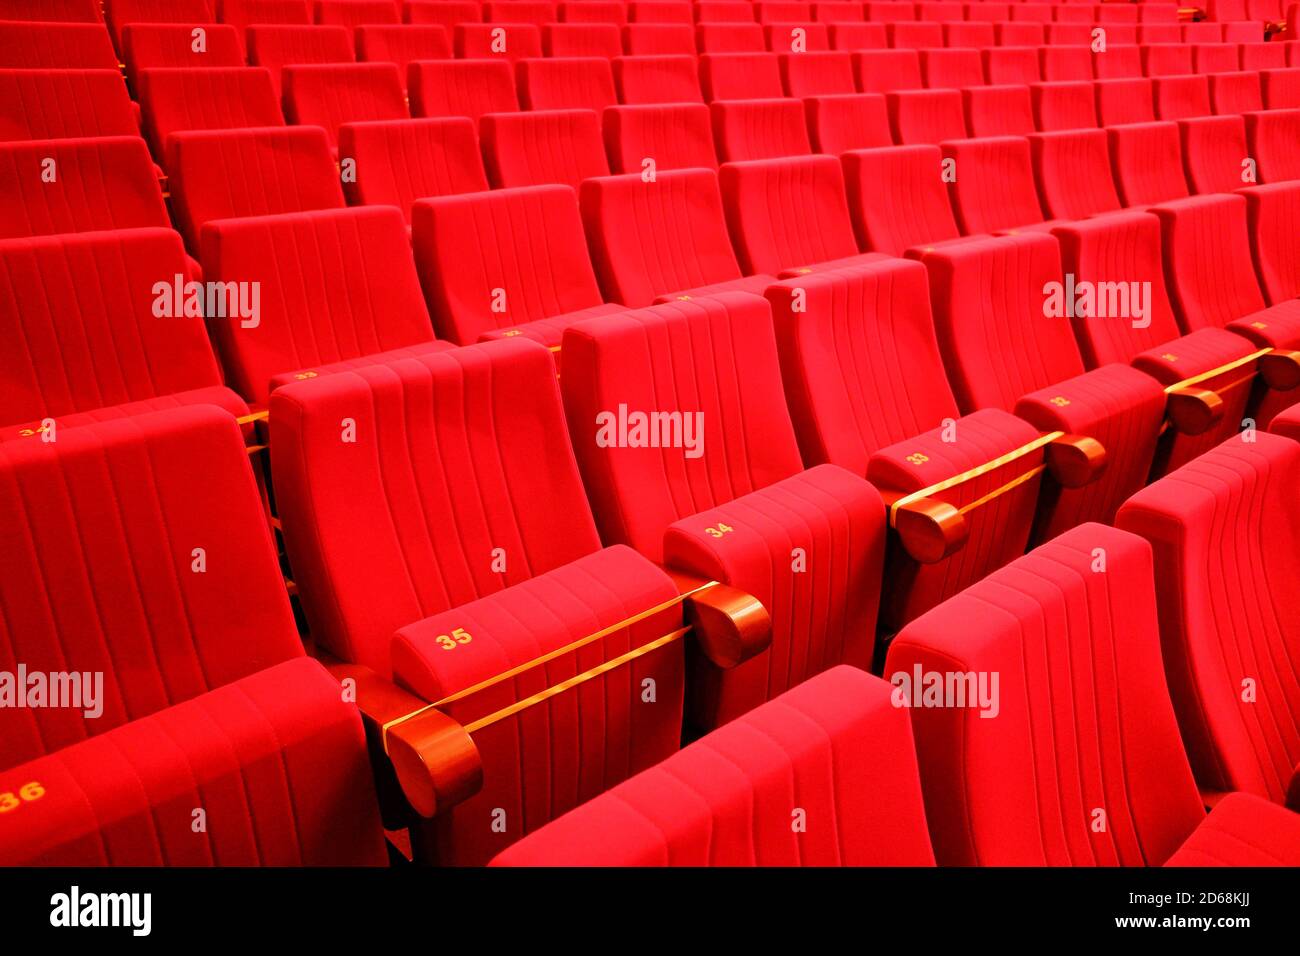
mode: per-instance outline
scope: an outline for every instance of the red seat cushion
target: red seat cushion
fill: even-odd
[[[1300,816],[1249,794],[1233,793],[1222,800],[1165,865],[1175,867],[1294,867],[1300,864]]]
[[[5,865],[74,866],[385,866],[388,861],[364,736],[356,708],[341,699],[338,683],[315,661],[302,658],[274,666],[51,754],[0,772],[0,794],[17,793],[35,783],[43,793],[38,799],[23,802],[0,833],[0,862]],[[196,830],[199,809],[204,827]]]
[[[813,678],[712,733],[667,760],[566,815],[499,855],[492,863],[498,866],[926,866],[934,862],[926,829],[910,729],[904,712],[892,705],[887,684],[855,668],[839,666]],[[801,810],[809,826],[801,831],[790,825]]]
[[[684,657],[681,642],[672,642],[548,702],[474,732],[474,742],[483,762],[484,785],[476,795],[439,817],[423,836],[424,848],[442,865],[480,865],[526,834],[634,774],[650,767],[677,751],[681,733]],[[664,572],[627,546],[615,546],[580,557],[555,569],[399,629],[392,644],[394,678],[430,701],[437,701],[599,632],[674,598],[678,590]],[[520,675],[440,708],[464,725],[681,628],[683,614],[678,604]],[[447,638],[468,635],[470,642],[448,650]],[[504,831],[484,824],[504,810]]]

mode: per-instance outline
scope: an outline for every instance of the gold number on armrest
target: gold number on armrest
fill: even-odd
[[[458,646],[467,644],[472,641],[472,635],[462,628],[457,628],[452,631],[450,635],[440,635],[435,639],[441,648],[449,651],[456,649]]]

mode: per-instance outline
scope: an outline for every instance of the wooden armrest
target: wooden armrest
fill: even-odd
[[[893,525],[905,550],[914,559],[923,563],[936,563],[951,555],[964,545],[969,535],[969,527],[964,514],[951,504],[935,498],[921,497],[902,502],[893,512]]]
[[[1169,418],[1179,432],[1189,435],[1199,435],[1209,430],[1221,419],[1224,411],[1224,403],[1218,392],[1194,386],[1187,386],[1168,392],[1166,409]]]
[[[482,785],[482,762],[469,734],[453,719],[429,706],[428,702],[402,689],[367,666],[348,663],[320,654],[322,664],[353,693],[362,716],[385,828],[396,829],[412,825],[417,817],[432,817],[435,813],[474,794]]]
[[[1058,437],[1047,445],[1045,453],[1047,468],[1058,483],[1067,488],[1080,488],[1097,479],[1106,467],[1107,455],[1105,448],[1097,440],[1087,436],[1066,434]]]
[[[684,616],[702,653],[717,667],[727,669],[734,667],[767,649],[771,644],[772,630],[770,615],[760,602],[750,594],[719,582],[690,596],[684,601]]]
[[[1260,373],[1267,385],[1274,390],[1288,391],[1300,386],[1300,351],[1275,349],[1260,358]]]

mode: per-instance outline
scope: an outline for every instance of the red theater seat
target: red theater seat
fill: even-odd
[[[277,96],[282,92],[284,67],[292,65],[353,63],[356,59],[353,37],[347,28],[336,25],[259,25],[248,28],[248,57],[251,64],[265,67],[270,70]]]
[[[215,0],[217,17],[220,22],[234,25],[242,29],[254,24],[308,25],[312,23],[312,8],[308,0]]]
[[[951,175],[944,178],[961,233],[968,236],[1030,226],[1044,222],[1044,217],[1038,193],[1035,189],[1033,164],[1029,142],[1021,137],[991,137],[982,139],[960,139],[942,143],[943,158],[950,164]]]
[[[1172,435],[1163,446],[1157,470],[1161,472],[1178,466],[1210,448],[1238,430],[1250,389],[1236,387],[1242,372],[1239,368],[1220,375],[1212,372],[1244,358],[1256,349],[1248,341],[1221,328],[1201,328],[1185,336],[1179,328],[1166,286],[1162,265],[1160,226],[1157,218],[1139,211],[1062,225],[1052,231],[1060,243],[1064,270],[1080,288],[1087,282],[1094,298],[1078,300],[1070,321],[1087,365],[1092,369],[1112,362],[1129,363],[1158,380],[1167,389],[1178,389],[1181,382],[1208,376],[1194,385],[1218,393],[1223,410],[1218,420],[1199,432]]]
[[[411,255],[406,226],[399,210],[389,207],[359,207],[210,222],[203,229],[201,243],[205,280],[257,284],[261,307],[255,323],[232,318],[209,322],[232,386],[251,401],[264,405],[271,391],[279,385],[377,361],[444,349],[449,345],[435,340]]]
[[[156,171],[144,141],[137,136],[16,142],[0,144],[0,238],[150,227],[171,227]],[[57,172],[52,181],[46,174],[51,168]]]
[[[574,56],[583,57],[593,56],[603,60],[609,60],[613,57],[623,55],[623,37],[615,23],[548,23],[542,29],[542,50],[547,56],[564,57]],[[620,12],[624,8],[616,7]]]
[[[139,135],[137,116],[121,74],[116,70],[51,70],[12,69],[0,71],[0,141]]]
[[[781,78],[778,57],[768,53],[718,53],[702,55],[699,59],[699,73],[705,101],[712,102],[722,100],[784,97],[785,93]]]
[[[723,164],[718,174],[729,228],[743,271],[747,274],[801,275],[810,272],[858,265],[880,258],[876,253],[860,254],[849,215],[843,173],[839,162],[830,156],[812,156]]]
[[[981,55],[977,49],[932,49],[920,51],[922,74],[926,87],[936,89],[980,86],[985,82]]]
[[[365,25],[395,25],[400,22],[399,9],[391,0],[315,0],[315,22],[324,25],[340,25],[350,28]]]
[[[882,680],[843,665],[825,672],[704,737],[679,753],[542,828],[493,859],[493,866],[925,866],[933,863],[910,730],[905,714],[890,704],[890,688]],[[818,831],[795,832],[790,825],[796,798],[807,815],[826,822]]]
[[[482,5],[474,0],[406,0],[403,4],[403,19],[405,23],[415,25],[441,25],[451,34],[456,26],[463,23],[477,23],[482,21],[483,17]]]
[[[543,55],[540,30],[538,26],[532,23],[515,22],[505,23],[494,22],[490,23],[462,23],[455,27],[454,46],[457,57],[463,59],[499,59],[510,62],[526,58],[537,58]]]
[[[1256,161],[1259,182],[1268,183],[1300,179],[1300,151],[1296,148],[1300,140],[1300,109],[1290,110],[1270,110],[1250,113],[1245,116],[1247,138],[1250,148],[1250,156]]]
[[[977,409],[1001,408],[1027,420],[1043,433],[1059,432],[1093,438],[1104,448],[1106,465],[1100,476],[1081,487],[1045,487],[1034,539],[1044,540],[1085,520],[1109,520],[1126,497],[1144,484],[1154,457],[1165,410],[1165,392],[1155,380],[1133,368],[1113,363],[1088,372],[1067,322],[1051,309],[1051,283],[1062,283],[1063,273],[1057,241],[1053,237],[1033,232],[939,246],[921,256],[930,273],[932,302],[941,350],[959,408],[968,413]]]
[[[1300,107],[1300,69],[1280,69],[1278,70],[1263,70],[1258,73],[1261,86],[1264,105],[1270,110],[1293,109]]]
[[[984,719],[994,705],[913,706],[911,710],[932,841],[940,865],[1162,865],[1190,838],[1193,849],[1220,827],[1237,838],[1223,841],[1234,847],[1272,823],[1285,856],[1300,843],[1300,820],[1291,813],[1283,823],[1263,801],[1238,809],[1242,796],[1206,815],[1181,743],[1162,668],[1149,544],[1132,534],[1088,523],[1043,546],[912,623],[891,645],[884,673],[908,676],[930,672],[999,675],[996,719]],[[1062,746],[1077,756],[1077,772],[1061,773]]]
[[[1172,120],[1211,115],[1212,111],[1207,76],[1159,76],[1152,81],[1153,95],[1157,116],[1162,120]]]
[[[409,115],[400,75],[395,65],[390,63],[296,65],[286,67],[283,72],[285,116],[291,123],[324,127],[332,148],[337,149],[338,127],[350,122],[406,119]]]
[[[1297,249],[1297,242],[1300,238],[1300,183],[1287,183],[1248,187],[1238,192],[1246,198],[1252,251],[1260,284],[1270,305],[1275,305],[1300,296],[1300,253]]]
[[[1090,82],[1049,82],[1030,86],[1036,124],[1040,131],[1047,132],[1098,127],[1094,84]]]
[[[966,130],[961,94],[958,90],[906,90],[886,94],[895,141],[901,145],[931,144],[964,137]]]
[[[1192,47],[1176,43],[1165,44],[1148,44],[1141,47],[1144,72],[1146,76],[1153,77],[1189,74],[1194,73]]]
[[[1106,132],[1098,129],[1036,134],[1029,137],[1036,179],[1047,217],[1059,219],[1081,219],[1090,216],[1119,210],[1121,206],[1111,169]]]
[[[1271,867],[1294,866],[1294,860],[1300,859],[1300,834],[1291,833],[1295,814],[1246,793],[1227,794],[1204,822],[1164,864],[1171,867]]]
[[[273,90],[270,72],[263,68],[232,67],[199,69],[163,68],[142,71],[139,80],[139,96],[145,119],[145,129],[156,157],[165,157],[170,135],[175,132],[189,130],[284,126],[284,120]]]
[[[516,112],[519,106],[511,63],[500,60],[469,59],[471,60],[417,61],[409,65],[409,89],[411,114],[418,117],[466,116],[478,123],[482,116],[489,113]]]
[[[1179,122],[1180,135],[1187,178],[1196,194],[1230,192],[1257,180],[1246,180],[1248,152],[1244,119],[1238,116],[1219,116],[1188,119]]]
[[[190,250],[198,251],[200,230],[205,223],[215,220],[344,207],[344,196],[324,131],[317,127],[274,127],[242,130],[205,130],[174,133],[169,140],[168,165],[173,204],[179,227]]]
[[[473,122],[465,117],[350,123],[339,128],[339,153],[341,161],[354,160],[356,176],[344,180],[343,189],[351,205],[391,205],[400,208],[410,222],[413,202],[421,198],[481,191],[488,188]]]
[[[111,38],[100,23],[68,23],[64,24],[18,21],[0,21],[0,69],[117,69],[118,60]]]
[[[873,653],[886,520],[879,493],[862,478],[831,464],[804,471],[784,397],[770,309],[764,299],[745,293],[722,293],[628,312],[571,327],[564,336],[562,386],[572,442],[603,540],[629,544],[654,562],[741,589],[761,602],[772,622],[770,648],[727,671],[694,659],[687,713],[692,726],[712,730],[837,663],[868,667]],[[705,424],[698,443],[650,448],[603,440],[592,425],[601,409],[677,412]]]
[[[484,21],[492,23],[529,24],[539,26],[559,21],[558,4],[541,0],[511,0],[507,3],[500,0],[489,0],[483,4]]]
[[[334,679],[302,651],[238,425],[217,409],[196,407],[100,424],[61,435],[56,442],[25,441],[0,444],[0,537],[5,553],[0,609],[13,631],[0,660],[4,668],[102,673],[102,714],[92,719],[79,710],[47,709],[38,717],[6,708],[0,735],[0,787],[12,794],[36,782],[43,794],[22,806],[22,825],[6,827],[0,837],[0,861],[6,865],[225,866],[385,865],[387,856],[361,722]],[[206,573],[192,573],[191,542],[200,542]],[[195,807],[203,807],[205,827],[196,834]],[[49,576],[50,560],[66,572]]]
[[[659,172],[653,182],[637,174],[592,179],[583,183],[579,195],[582,214],[592,258],[605,299],[635,308],[650,305],[659,298],[700,295],[732,288],[760,293],[773,278],[763,275],[743,278],[728,232],[717,176],[712,171],[690,169]]]
[[[864,92],[884,93],[903,90],[920,90],[923,86],[919,54],[912,50],[868,50],[854,55],[854,64],[859,88]]]
[[[1227,72],[1210,75],[1208,79],[1211,105],[1215,114],[1239,114],[1263,109],[1260,74],[1253,72]]]
[[[210,25],[215,23],[213,5],[207,0],[106,0],[104,8],[108,25],[115,43],[121,48],[125,34],[125,27],[132,24],[169,25]]]
[[[607,59],[590,57],[584,58],[523,59],[519,62],[516,69],[522,106],[530,110],[592,110],[598,113],[606,107],[618,103],[612,72]]]
[[[1025,135],[1035,131],[1031,94],[1027,85],[1009,86],[984,86],[968,88],[962,91],[968,133],[974,137]]]
[[[418,61],[450,59],[453,55],[449,30],[437,25],[365,25],[357,28],[355,34],[358,59],[367,62],[391,62],[397,65],[404,86],[407,81],[410,63]]]
[[[1117,526],[1145,537],[1153,547],[1164,662],[1174,706],[1197,783],[1208,791],[1243,791],[1282,805],[1296,792],[1300,755],[1300,685],[1292,662],[1300,619],[1300,599],[1294,586],[1300,552],[1300,517],[1295,514],[1293,489],[1300,480],[1300,444],[1283,437],[1259,432],[1249,443],[1236,436],[1133,496],[1118,513]]]
[[[11,21],[16,20],[39,21],[55,23],[102,23],[102,12],[99,4],[92,0],[0,0],[0,20]]]
[[[1177,123],[1163,122],[1115,126],[1107,130],[1112,171],[1122,204],[1129,207],[1141,206],[1187,197],[1189,192],[1183,167],[1179,131]]]
[[[237,29],[228,25],[208,24],[196,25],[161,23],[137,23],[124,26],[121,50],[127,74],[135,84],[143,69],[166,68],[239,67],[244,65],[244,54]],[[201,30],[202,44],[199,50],[196,35]]]
[[[611,107],[604,114],[604,140],[613,174],[645,173],[648,160],[656,170],[699,168],[715,169],[717,165],[709,108],[704,103],[684,103]]]
[[[900,255],[913,246],[955,239],[960,236],[942,177],[943,156],[936,146],[905,146],[851,151],[842,157],[851,217],[860,247],[888,255]]]
[[[728,162],[806,155],[811,151],[803,103],[793,98],[723,101],[710,104],[714,138],[720,160]]]
[[[984,49],[981,54],[987,83],[995,85],[1036,83],[1042,80],[1037,50],[1032,47],[1016,47],[1004,46]]]
[[[433,702],[462,725],[682,627],[682,608],[676,604],[624,627],[621,622],[675,598],[678,590],[664,572],[626,547],[602,548],[566,438],[554,364],[548,350],[530,341],[500,341],[373,366],[290,386],[275,393],[271,410],[271,444],[286,545],[315,639],[335,653],[393,674],[403,686]],[[422,857],[446,865],[479,865],[537,827],[677,751],[681,730],[683,653],[680,643],[668,643],[538,708],[507,716],[473,732],[473,744],[482,765],[482,789],[415,830]],[[553,660],[475,693],[453,696],[548,653]],[[340,442],[339,421],[356,422],[356,443]],[[567,645],[608,628],[601,642],[566,651]],[[451,633],[464,636],[459,654],[443,648]],[[483,826],[499,807],[507,827]],[[642,680],[654,683],[652,701],[643,701]]]
[[[1099,125],[1103,127],[1152,122],[1156,120],[1152,90],[1152,82],[1144,78],[1098,80],[1093,84]]]
[[[1162,224],[1162,248],[1172,301],[1182,327],[1192,331],[1204,328],[1229,328],[1261,347],[1288,350],[1300,349],[1300,320],[1291,299],[1269,308],[1261,291],[1252,257],[1246,202],[1241,195],[1197,196],[1153,207]],[[1265,428],[1273,414],[1300,398],[1293,389],[1270,382],[1275,387],[1251,400],[1247,412]],[[1241,389],[1251,384],[1251,375],[1240,375],[1235,384]]]
[[[805,98],[805,109],[811,143],[816,152],[837,155],[850,150],[890,146],[892,141],[887,105],[884,96],[879,94],[847,94]]]
[[[559,4],[559,19],[565,23],[582,24],[596,24],[621,25],[628,20],[628,12],[625,3],[618,0],[611,2],[601,2],[601,0],[579,0],[579,2]]]
[[[851,54],[844,52],[812,52],[797,54],[782,54],[779,59],[785,95],[801,98],[834,94],[856,94],[856,87]]]
[[[620,311],[620,307],[603,303],[585,244],[582,223],[574,191],[567,186],[551,185],[422,200],[415,204],[413,215],[416,263],[435,326],[441,338],[466,345],[486,337],[525,336],[558,347],[564,327],[582,319]]]
[[[162,408],[201,403],[218,404],[234,417],[248,413],[246,404],[223,383],[201,316],[188,314],[170,297],[160,300],[156,285],[163,282],[168,293],[191,277],[179,236],[165,227],[0,240],[0,324],[7,347],[0,355],[0,400],[5,426],[3,440],[31,435],[47,417],[55,420],[57,439],[72,427]]]
[[[628,5],[628,17],[633,24],[689,24],[694,22],[693,11],[690,4],[676,0],[633,0]]]
[[[622,39],[624,50],[628,55],[687,55],[694,56],[696,52],[695,31],[693,26],[687,23],[674,23],[634,22],[622,28]],[[690,14],[690,5],[685,5],[688,18]]]
[[[485,164],[489,178],[495,188],[527,186],[558,183],[577,187],[584,179],[610,174],[603,146],[600,121],[596,113],[589,110],[549,110],[529,113],[493,114],[482,118],[480,127]]]
[[[755,23],[702,22],[696,25],[696,43],[700,53],[759,52],[767,52],[763,28]]]
[[[902,547],[891,549],[881,611],[882,629],[889,632],[1024,552],[1040,489],[1033,471],[1044,462],[1041,447],[996,466],[989,464],[1039,438],[1036,428],[1002,410],[984,410],[962,418],[945,376],[930,312],[926,270],[919,263],[890,258],[853,269],[821,271],[770,286],[766,293],[773,310],[787,398],[803,458],[810,465],[832,463],[869,479],[892,504],[890,524],[900,531]],[[939,503],[967,513],[951,518],[963,531],[942,548],[922,549],[905,522]],[[997,492],[1013,480],[1016,486],[1003,496]]]
[[[683,55],[615,57],[612,61],[614,83],[621,103],[630,105],[704,103],[696,57]]]
[[[702,0],[694,4],[695,20],[700,23],[725,23],[752,24],[756,22],[756,11],[752,4],[739,0]]]
[[[1105,50],[1093,52],[1094,73],[1098,79],[1113,79],[1134,78],[1143,77],[1140,49],[1135,45],[1130,46],[1107,46]],[[1231,69],[1236,69],[1234,46],[1233,50],[1234,60]]]
[[[1073,46],[1048,46],[1039,48],[1041,73],[1044,81],[1052,83],[1088,81],[1094,79],[1094,70],[1091,53],[1087,47]]]

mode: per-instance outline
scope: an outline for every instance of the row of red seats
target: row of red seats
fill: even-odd
[[[664,25],[548,24],[540,27],[467,25],[452,32],[442,26],[369,26],[356,28],[355,38],[344,27],[273,25],[250,27],[243,45],[235,28],[223,25],[135,24],[125,30],[121,53],[129,78],[151,67],[220,67],[250,64],[271,68],[277,80],[283,65],[372,61],[396,62],[403,71],[412,60],[490,57],[508,58],[645,55],[735,52],[895,49],[987,49],[997,46],[1091,46],[1122,47],[1159,44],[1261,43],[1262,30],[1224,30],[1217,24],[1092,28],[1085,26],[1049,27],[1045,33],[1033,25],[965,24],[913,35],[881,25],[833,25],[826,33],[788,26],[770,26],[756,44],[735,36]],[[104,31],[95,25],[0,21],[0,68],[116,68],[118,55]],[[1176,60],[1169,66],[1157,63],[1155,69],[1193,72],[1193,64]],[[1251,59],[1265,65],[1271,53],[1251,50]]]
[[[804,469],[780,394],[782,325],[835,326],[837,312],[873,317],[860,303],[911,309],[920,266],[895,260],[812,280],[855,295],[772,320],[795,287],[663,305],[572,329],[563,389],[575,457],[571,457],[551,357],[531,343],[499,342],[387,363],[288,386],[272,401],[272,449],[286,539],[315,635],[352,657],[390,659],[399,681],[458,720],[456,784],[475,760],[482,789],[416,828],[422,857],[446,863],[573,863],[1045,864],[1296,863],[1299,821],[1278,806],[1294,788],[1296,685],[1287,669],[1297,532],[1286,495],[1300,474],[1300,444],[1265,434],[1237,437],[1135,496],[1117,515],[1121,531],[1085,523],[912,622],[891,644],[884,674],[999,675],[995,696],[933,707],[867,674],[886,511],[874,486],[835,464]],[[98,724],[73,711],[7,711],[0,784],[22,797],[23,826],[0,830],[4,862],[380,864],[383,841],[359,723],[328,674],[302,657],[237,427],[217,411],[197,407],[102,423],[58,439],[0,445],[5,623],[12,626],[3,665],[102,670],[110,703]],[[754,589],[772,615],[772,648],[728,671],[696,660],[687,683],[674,583],[654,562]],[[643,407],[702,409],[725,438],[694,462],[682,449],[601,447],[577,412],[594,407]],[[519,714],[511,702],[617,654],[629,661]],[[782,592],[762,583],[792,546],[807,551],[809,573],[785,575]],[[677,756],[683,709],[703,727],[721,727]],[[1101,772],[1049,773],[1064,746]],[[1206,820],[1197,784],[1206,791],[1230,792]],[[1250,637],[1232,624],[1241,606],[1257,609]],[[1066,726],[1065,736],[1033,740],[1030,726]],[[575,639],[607,631],[603,647],[574,650]],[[50,557],[81,574],[49,577]],[[498,674],[526,681],[507,694]],[[124,480],[151,493],[121,496]],[[507,559],[488,571],[488,548]],[[1243,704],[1241,682],[1259,687]]]
[[[145,132],[156,157],[166,165],[169,139],[178,132],[197,129],[281,126],[285,121],[322,127],[334,147],[343,124],[421,116],[480,116],[504,112],[487,125],[510,123],[544,137],[555,124],[554,110],[604,110],[622,99],[636,105],[663,99],[684,104],[711,96],[714,132],[722,159],[742,159],[807,152],[811,146],[830,152],[889,143],[930,143],[972,135],[1018,134],[1235,113],[1280,112],[1300,105],[1300,72],[1294,69],[1020,84],[1010,83],[954,89],[895,89],[882,96],[851,94],[857,85],[912,85],[886,55],[861,53],[855,63],[848,55],[798,55],[783,63],[734,55],[701,59],[702,86],[689,58],[661,57],[616,59],[614,72],[603,59],[525,60],[518,68],[523,104],[508,64],[484,61],[417,61],[410,66],[410,110],[392,63],[287,66],[282,114],[267,71],[257,68],[147,70],[140,81]],[[137,113],[119,78],[107,71],[0,70],[0,141],[130,135],[138,133]],[[675,145],[690,149],[698,140],[697,130]],[[75,98],[87,108],[71,111],[58,106]],[[594,112],[584,124],[592,132],[600,126]],[[686,117],[703,115],[685,108],[675,112]],[[522,104],[535,110],[531,116],[517,112]],[[733,100],[745,94],[774,98]],[[595,149],[587,160],[597,162],[602,151]],[[788,89],[807,101],[784,97]]]

